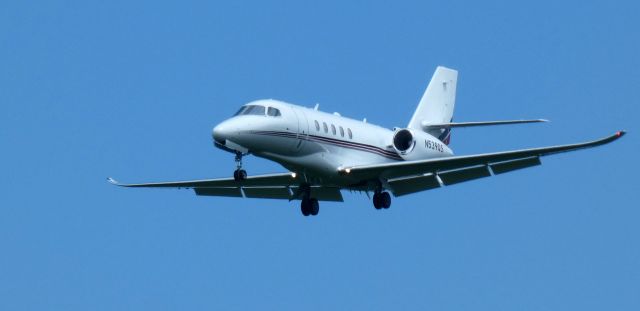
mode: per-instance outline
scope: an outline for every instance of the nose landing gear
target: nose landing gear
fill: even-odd
[[[238,152],[237,151],[235,158],[236,165],[236,169],[233,174],[234,180],[239,182],[245,180],[247,177],[247,173],[246,171],[242,169],[242,153]]]

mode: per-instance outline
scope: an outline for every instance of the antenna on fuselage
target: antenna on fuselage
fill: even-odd
[[[363,123],[367,123],[367,118],[364,118],[363,121]]]
[[[319,103],[316,103],[314,109],[315,110],[317,111],[319,107]]]

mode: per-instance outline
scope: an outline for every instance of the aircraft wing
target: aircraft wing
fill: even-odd
[[[231,178],[208,179],[184,181],[132,184],[122,184],[111,178],[107,178],[109,182],[115,185],[123,187],[175,188],[180,188],[193,189],[197,195],[210,196],[242,197],[253,198],[290,199],[298,199],[298,189],[303,180],[295,174],[291,173],[279,173],[277,174],[272,174],[251,176],[244,180],[239,182]],[[312,186],[310,190],[313,197],[321,201],[343,201],[340,189],[336,187],[320,186]]]
[[[623,136],[626,132],[620,131],[613,135],[598,140],[582,143],[493,153],[422,160],[397,162],[380,164],[345,167],[339,168],[339,173],[348,175],[357,180],[379,179],[386,180],[394,195],[398,196],[462,182],[504,173],[541,164],[539,157],[543,156],[597,146],[609,143]]]

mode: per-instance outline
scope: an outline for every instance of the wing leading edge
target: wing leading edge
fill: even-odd
[[[435,159],[399,162],[371,165],[345,167],[339,168],[339,173],[351,176],[356,179],[385,179],[395,195],[398,196],[439,187],[504,173],[541,164],[539,157],[554,154],[599,146],[615,141],[624,135],[625,131],[619,131],[612,135],[598,140],[581,143],[511,151],[464,156],[456,156]]]
[[[341,167],[338,172],[360,180],[383,179],[395,196],[399,196],[509,172],[520,169],[540,165],[540,157],[553,154],[600,146],[614,141],[626,134],[623,130],[612,135],[598,140],[582,143],[502,152],[424,160],[398,162],[372,165]],[[257,198],[286,199],[290,200],[299,199],[299,189],[304,181],[293,172],[252,176],[239,183],[232,178],[210,179],[154,183],[122,184],[111,178],[107,178],[110,183],[123,187],[176,188],[194,189],[196,195]],[[311,196],[322,201],[343,201],[339,186],[310,186]]]
[[[246,187],[265,186],[283,186],[298,185],[300,182],[300,178],[293,173],[279,173],[277,174],[269,174],[252,176],[241,182],[237,182],[232,178],[207,179],[186,181],[165,182],[151,183],[129,184],[121,184],[112,178],[108,178],[109,182],[115,185],[123,187],[141,187],[164,188],[206,188],[229,187],[248,186]]]

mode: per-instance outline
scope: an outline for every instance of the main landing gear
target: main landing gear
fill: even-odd
[[[304,216],[310,216],[308,215],[316,216],[319,212],[319,203],[317,199],[303,198],[301,202],[301,211]]]
[[[391,205],[391,197],[389,193],[385,191],[385,192],[376,191],[374,194],[373,199],[373,203],[375,208],[379,210],[380,209],[388,209]]]
[[[319,204],[318,200],[314,198],[310,198],[311,189],[309,184],[304,184],[300,186],[299,190],[302,197],[301,204],[301,211],[304,217],[309,215],[316,216],[319,212]]]
[[[242,169],[242,153],[238,152],[237,152],[235,157],[236,167],[237,167],[233,174],[235,182],[236,181],[242,181],[246,179],[247,177],[247,173],[246,171]]]

